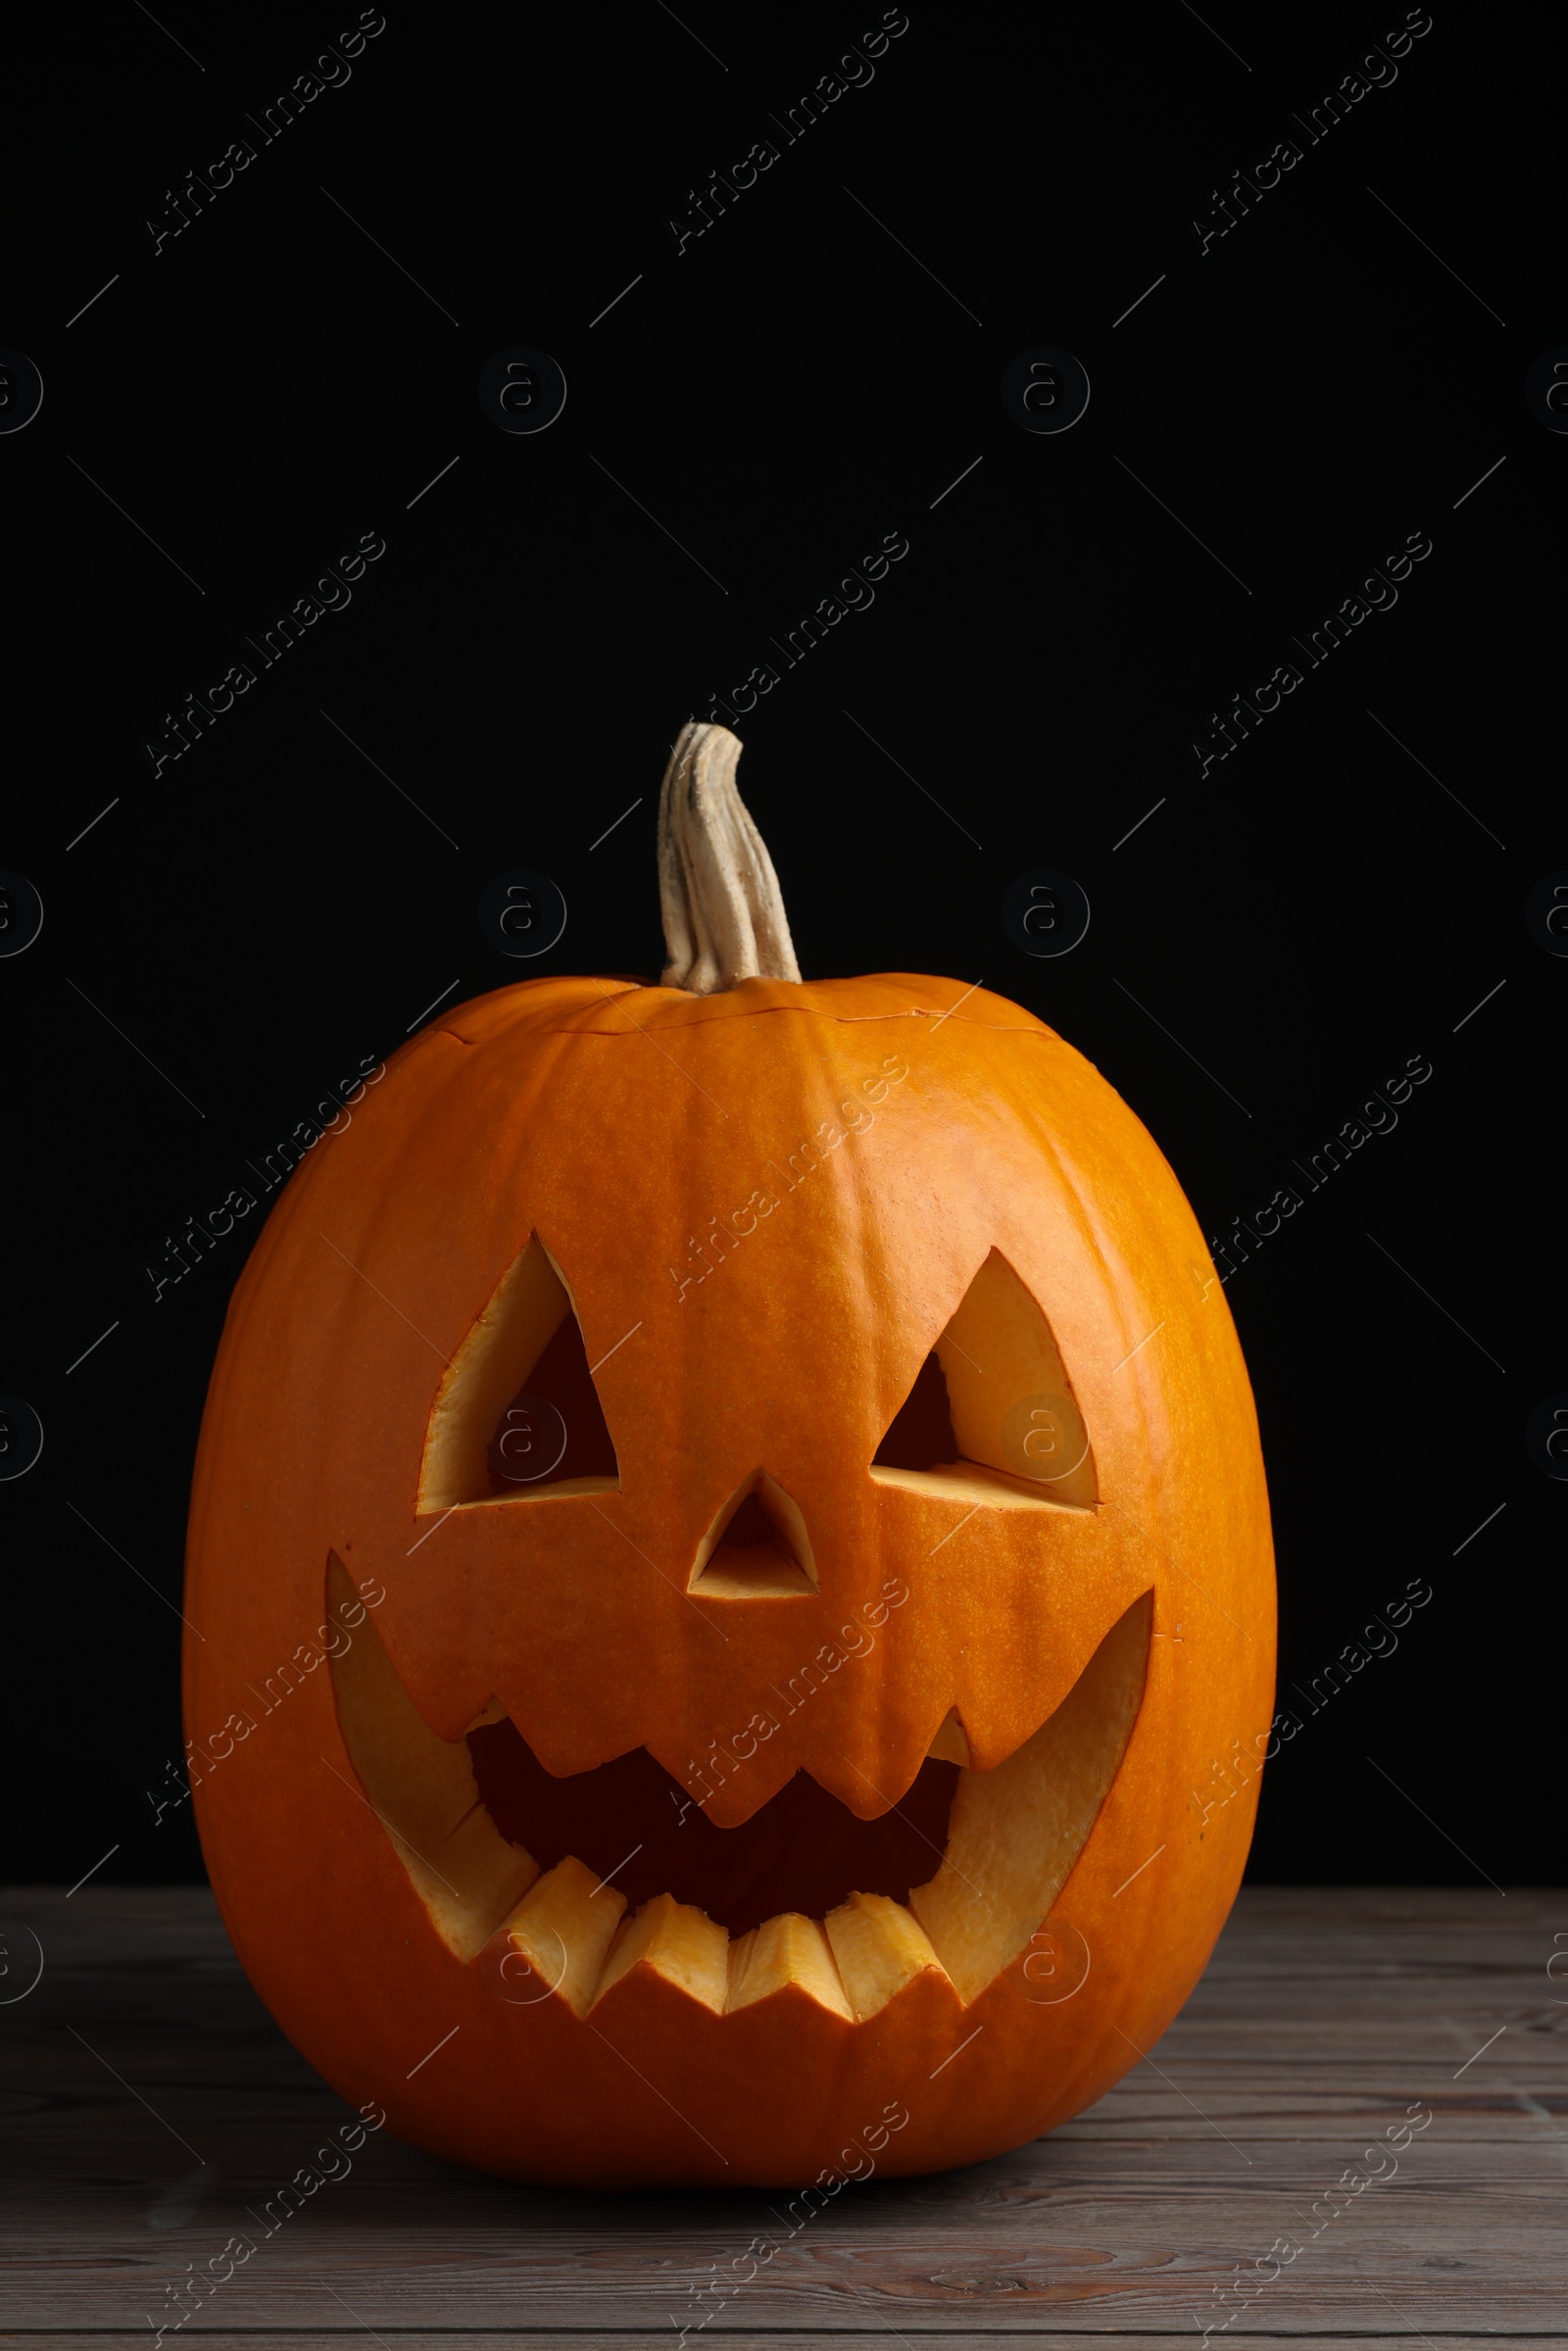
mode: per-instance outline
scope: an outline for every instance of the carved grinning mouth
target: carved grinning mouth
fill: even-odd
[[[467,1735],[480,1797],[501,1835],[529,1851],[545,1870],[573,1854],[636,1907],[666,1889],[681,1903],[696,1905],[734,1936],[787,1911],[820,1919],[858,1890],[907,1901],[910,1889],[933,1875],[946,1845],[958,1765],[930,1757],[896,1806],[874,1819],[861,1819],[803,1771],[739,1826],[721,1829],[644,1747],[585,1773],[558,1779],[545,1771],[508,1718]]]
[[[1029,1943],[1084,1847],[1121,1762],[1145,1688],[1153,1597],[1147,1592],[1111,1626],[1057,1709],[1004,1762],[984,1774],[933,1753],[878,1818],[861,1820],[803,1772],[737,1828],[718,1828],[644,1748],[565,1779],[548,1775],[500,1706],[491,1705],[458,1741],[441,1740],[420,1718],[368,1621],[330,1669],[348,1757],[441,1937],[463,1962],[484,1961],[505,1991],[509,1969],[584,2015],[641,1962],[717,2014],[731,2013],[792,1986],[852,2022],[864,2022],[926,1967],[947,1974],[966,2006]],[[335,1555],[328,1563],[329,1602],[353,1601],[353,1588]],[[932,1743],[952,1755],[956,1723],[950,1714]]]

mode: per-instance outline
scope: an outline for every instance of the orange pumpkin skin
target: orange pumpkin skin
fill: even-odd
[[[933,2170],[1004,2151],[1080,2112],[1150,2049],[1196,1983],[1235,1895],[1252,1828],[1256,1774],[1215,1804],[1216,1762],[1261,1751],[1272,1709],[1275,1607],[1267,1501],[1251,1394],[1224,1294],[1177,1181],[1140,1122],[1083,1056],[1019,1006],[950,981],[892,975],[804,985],[754,979],[708,998],[591,979],[539,980],[472,1001],[421,1033],[287,1184],[235,1291],[212,1383],[197,1465],[188,1552],[185,1699],[200,1837],[222,1916],[248,1974],[286,2034],[348,2100],[380,2102],[395,2133],[445,2156],[540,2183],[792,2185],[859,2169],[866,2129],[897,2106],[908,2117],[869,2159],[884,2175]],[[1154,1611],[1142,1700],[1118,1770],[1053,1913],[1088,1949],[1088,1980],[1058,2000],[1027,1944],[969,2004],[931,1968],[858,2025],[791,1988],[725,2015],[638,1964],[583,2018],[557,1995],[513,2005],[443,1940],[355,1776],[326,1667],[309,1667],[330,1552],[384,1596],[370,1621],[425,1724],[454,1741],[495,1696],[551,1773],[580,1773],[642,1745],[679,1780],[897,1578],[908,1600],[715,1791],[710,1817],[738,1821],[803,1768],[863,1819],[909,1786],[947,1710],[956,1706],[979,1775],[1004,1761],[1060,1705],[1110,1627],[1146,1593]],[[1046,1310],[1094,1442],[1101,1500],[1075,1518],[977,1508],[874,1482],[868,1465],[927,1353],[994,1248]],[[618,1460],[619,1491],[417,1514],[419,1467],[444,1368],[535,1233],[568,1282]],[[803,1599],[702,1600],[685,1589],[698,1543],[728,1495],[760,1464],[797,1500],[810,1533],[821,1589]],[[263,1711],[268,1679],[298,1653],[297,1688]],[[734,1244],[690,1251],[719,1216]]]

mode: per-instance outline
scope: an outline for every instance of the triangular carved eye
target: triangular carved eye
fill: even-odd
[[[922,1472],[957,1460],[959,1449],[954,1428],[948,1388],[939,1356],[935,1350],[927,1356],[911,1391],[879,1445],[874,1459],[878,1465]]]
[[[536,1234],[509,1271],[462,1345],[440,1385],[427,1433],[417,1507],[421,1514],[503,1497],[596,1492],[618,1487],[618,1466],[568,1289]]]
[[[871,1475],[880,1482],[926,1492],[937,1489],[1004,1504],[1038,1502],[1089,1506],[1099,1498],[1093,1446],[1047,1316],[1004,1258],[994,1249],[976,1275],[877,1448]]]

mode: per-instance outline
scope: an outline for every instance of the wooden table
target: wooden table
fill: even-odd
[[[1541,1891],[1257,1889],[1245,1893],[1200,1986],[1162,2043],[1100,2105],[1054,2136],[969,2171],[848,2189],[702,2330],[713,2344],[949,2346],[990,2332],[1049,2344],[1186,2337],[1232,2344],[1310,2335],[1316,2345],[1568,2338],[1568,1897]],[[165,2288],[218,2252],[347,2112],[277,2034],[240,1974],[206,1891],[86,1888],[0,1895],[9,1973],[0,1983],[5,2070],[3,2340],[143,2341],[177,2311]],[[374,2137],[341,2182],[320,2190],[181,2329],[245,2337],[250,2351],[363,2334],[435,2350],[480,2335],[592,2346],[666,2340],[703,2310],[690,2291],[772,2224],[764,2192],[592,2197],[497,2183]],[[1337,2184],[1375,2137],[1423,2103],[1434,2116],[1388,2178],[1352,2196]],[[42,1979],[19,2000],[36,1960],[27,1928],[42,1941]]]

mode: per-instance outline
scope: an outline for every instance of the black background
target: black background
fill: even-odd
[[[193,16],[171,6],[85,19],[14,73],[6,153],[10,267],[0,335],[42,368],[44,409],[0,450],[9,551],[10,759],[1,858],[43,892],[43,934],[0,972],[7,1051],[7,1272],[0,1381],[43,1415],[43,1459],[0,1495],[8,1650],[6,1874],[71,1885],[113,1845],[98,1883],[199,1876],[187,1806],[154,1828],[147,1798],[176,1756],[179,1556],[208,1369],[255,1217],[155,1302],[145,1267],[363,1057],[390,1053],[428,1008],[523,977],[480,938],[477,897],[507,867],[555,876],[570,920],[542,970],[659,971],[653,819],[666,746],[889,531],[910,544],[877,590],[743,719],[742,788],[777,864],[807,975],[899,968],[983,981],[1059,1027],[1137,1108],[1212,1234],[1258,1206],[1411,1055],[1434,1065],[1412,1100],[1229,1284],[1261,1412],[1280,1560],[1283,1700],[1416,1576],[1434,1592],[1399,1642],[1321,1710],[1267,1774],[1252,1872],[1268,1880],[1534,1881],[1561,1871],[1538,1786],[1554,1767],[1564,1502],[1523,1444],[1529,1409],[1564,1387],[1551,1223],[1565,965],[1526,936],[1526,891],[1568,857],[1546,691],[1562,657],[1554,573],[1567,448],[1525,409],[1526,367],[1567,340],[1552,171],[1561,50],[1443,3],[1388,86],[1310,147],[1288,119],[1342,79],[1404,10],[968,12],[918,1],[863,86],[789,146],[770,124],[881,12],[625,8],[390,10],[351,73],[268,145],[246,124],[358,12]],[[1415,531],[1432,556],[1233,756],[1200,778],[1188,741]],[[367,531],[387,542],[352,596],[156,778],[143,745]],[[1059,962],[1021,955],[999,920],[1006,886],[1036,866],[1076,875],[1094,906],[1088,938]],[[570,391],[548,433],[503,435],[477,406],[483,362],[515,343],[553,353]],[[1042,343],[1078,355],[1094,395],[1071,433],[1027,435],[1002,409],[1003,368]],[[1288,135],[1303,160],[1201,257],[1188,217]],[[762,136],[782,151],[758,184],[678,256],[667,219]],[[239,136],[257,159],[156,256],[143,219]]]

